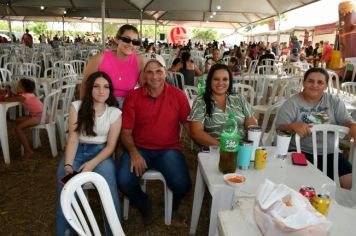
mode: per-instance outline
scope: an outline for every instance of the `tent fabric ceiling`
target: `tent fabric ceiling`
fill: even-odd
[[[140,19],[141,8],[143,21],[153,22],[157,20],[159,24],[170,25],[174,22],[181,24],[190,23],[204,27],[218,25],[225,28],[238,28],[291,10],[319,0],[215,0],[122,0],[105,0],[105,12],[106,20],[112,21],[114,19],[119,19],[124,22],[135,21]],[[50,19],[62,20],[63,12],[66,11],[65,20],[67,22],[83,20],[89,21],[89,19],[101,18],[101,0],[0,0],[0,19],[23,20],[27,20],[40,19],[50,21]],[[43,10],[39,9],[42,5],[46,8]],[[216,8],[220,6],[220,11]],[[212,14],[216,11],[216,15]],[[94,22],[99,20],[93,20]]]

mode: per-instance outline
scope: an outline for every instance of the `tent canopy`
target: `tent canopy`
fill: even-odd
[[[160,25],[192,24],[198,27],[240,28],[247,25],[294,9],[317,1],[319,0],[214,0],[119,0],[105,0],[105,13],[106,21],[110,22],[125,23],[135,23],[139,20],[142,10],[142,19],[148,23],[153,23],[157,20]],[[63,14],[66,22],[75,21],[79,21],[96,22],[95,18],[101,18],[101,8],[102,0],[4,0],[0,0],[0,18],[4,19],[34,21],[38,20],[55,21],[62,21]],[[41,11],[41,6],[45,7]]]

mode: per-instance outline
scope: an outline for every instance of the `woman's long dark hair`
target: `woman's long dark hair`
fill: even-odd
[[[205,92],[203,96],[206,106],[206,114],[210,117],[211,117],[213,108],[212,91],[212,89],[211,84],[214,73],[218,70],[225,70],[228,72],[229,76],[229,86],[227,91],[227,95],[231,94],[233,85],[233,79],[231,71],[229,70],[227,65],[221,64],[214,64],[210,69],[208,74],[207,77],[206,83]]]
[[[78,113],[76,132],[81,133],[88,136],[97,136],[93,129],[95,124],[95,111],[93,107],[94,102],[92,95],[92,91],[96,80],[101,77],[108,81],[110,93],[108,98],[105,102],[108,106],[112,106],[117,107],[117,101],[113,93],[113,86],[110,77],[104,72],[99,71],[93,73],[87,78],[86,83],[86,91],[80,107]]]
[[[181,57],[183,66],[184,71],[186,69],[187,61],[189,61],[191,57],[191,54],[190,53],[186,51],[187,52],[183,52]]]

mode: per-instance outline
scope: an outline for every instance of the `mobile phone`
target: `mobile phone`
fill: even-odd
[[[292,153],[292,163],[295,165],[307,166],[308,163],[307,162],[305,155],[303,153],[299,153],[295,152],[296,153]]]
[[[81,172],[73,171],[73,173],[71,174],[69,174],[63,177],[59,180],[60,183],[64,185],[68,180],[69,182],[69,178],[70,180],[71,178]]]

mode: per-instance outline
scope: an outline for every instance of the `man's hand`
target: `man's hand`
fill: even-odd
[[[292,123],[291,126],[292,130],[298,134],[301,138],[309,134],[310,132],[311,134],[311,130],[309,129],[313,126],[304,123],[302,122],[294,122],[296,123]]]
[[[130,153],[131,165],[131,172],[135,171],[137,177],[138,176],[142,176],[146,169],[147,169],[147,165],[145,160],[138,151],[135,151]]]

